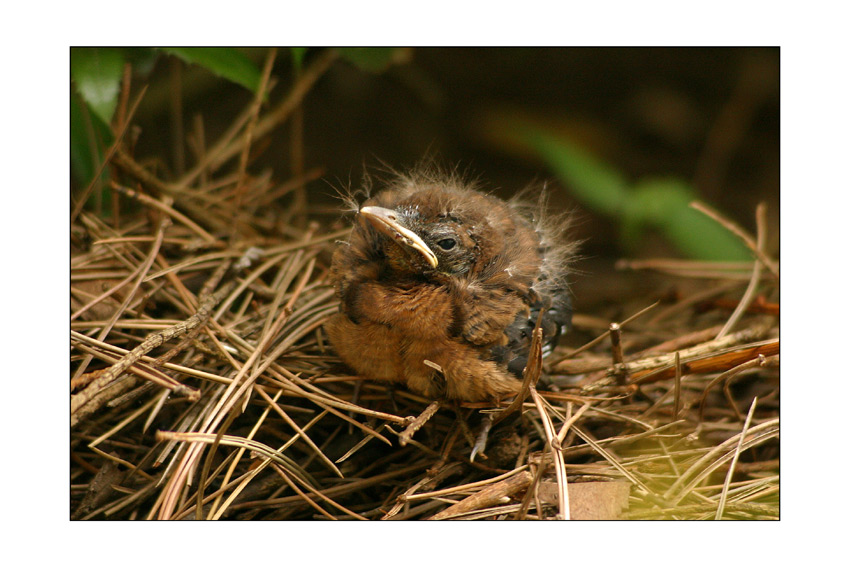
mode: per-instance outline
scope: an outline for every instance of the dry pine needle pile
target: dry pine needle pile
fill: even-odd
[[[246,172],[247,145],[284,120],[297,100],[244,123],[255,135],[226,139],[199,160],[199,166],[176,183],[160,179],[117,144],[112,150],[109,189],[120,205],[112,218],[74,206],[71,239],[71,516],[76,519],[552,519],[557,518],[778,519],[779,478],[778,265],[763,253],[764,222],[755,238],[730,225],[753,248],[755,262],[739,265],[662,261],[622,265],[624,270],[653,270],[675,283],[688,280],[688,293],[642,298],[642,306],[619,322],[578,311],[573,332],[595,338],[579,349],[561,346],[541,364],[532,357],[521,399],[500,406],[440,404],[383,384],[361,381],[341,364],[324,337],[321,324],[338,309],[327,275],[333,245],[348,232],[337,216],[310,215],[302,189],[315,171],[280,184]],[[289,208],[275,208],[281,197],[291,198]]]

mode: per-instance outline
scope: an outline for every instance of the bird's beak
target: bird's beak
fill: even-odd
[[[439,264],[437,258],[433,252],[417,234],[399,224],[395,211],[386,208],[374,206],[361,207],[359,213],[365,217],[374,228],[398,244],[407,246],[421,254],[433,269]]]

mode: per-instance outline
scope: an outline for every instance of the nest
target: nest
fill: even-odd
[[[733,325],[707,324],[742,303],[727,304],[723,297],[747,284],[721,271],[701,293],[657,303],[614,325],[582,313],[576,316],[577,332],[600,331],[599,337],[580,349],[558,348],[523,393],[524,402],[496,407],[443,405],[382,384],[362,382],[341,365],[323,338],[322,322],[338,308],[326,278],[332,244],[346,230],[288,229],[289,237],[256,234],[232,246],[213,238],[189,217],[161,202],[157,209],[138,210],[112,227],[87,212],[77,218],[72,239],[72,509],[75,518],[234,518],[301,519],[324,518],[536,518],[573,517],[689,518],[776,518],[778,514],[778,350],[776,306],[762,298],[739,310]],[[232,206],[224,201],[203,218],[226,217]],[[476,441],[489,426],[486,445]],[[266,219],[257,217],[250,224],[262,228]],[[771,286],[771,273],[757,279]],[[715,285],[725,274],[731,285]]]
[[[78,519],[552,519],[556,518],[709,519],[778,519],[779,466],[778,267],[763,251],[763,222],[756,239],[729,224],[753,249],[755,262],[735,265],[663,261],[623,264],[625,270],[650,270],[674,284],[688,279],[688,292],[636,299],[642,307],[618,321],[579,311],[572,336],[589,338],[580,348],[560,347],[544,361],[531,357],[522,395],[499,404],[449,404],[359,379],[341,364],[323,336],[322,324],[338,307],[327,277],[333,242],[348,233],[344,226],[312,219],[302,192],[310,173],[282,185],[246,173],[244,159],[236,175],[207,176],[213,156],[180,183],[167,184],[116,146],[110,188],[121,204],[110,220],[81,208],[72,212],[71,305],[71,517]],[[287,210],[272,213],[272,204],[283,195],[295,196]]]

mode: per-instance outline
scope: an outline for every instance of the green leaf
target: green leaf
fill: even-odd
[[[750,260],[753,256],[740,240],[717,223],[688,206],[697,196],[692,187],[684,181],[676,179],[648,179],[631,186],[620,172],[591,155],[570,140],[552,135],[541,128],[525,124],[517,125],[518,136],[534,150],[550,167],[573,196],[589,209],[619,219],[622,239],[626,248],[632,248],[645,228],[651,227],[661,232],[686,256],[703,260],[722,260],[729,261]]]
[[[642,181],[637,184],[624,215],[623,222],[624,228],[640,224],[650,224],[661,232],[686,256],[697,259],[711,261],[747,261],[752,259],[752,255],[745,245],[732,233],[702,213],[690,207],[690,203],[697,197],[692,187],[684,181],[676,179],[652,179]]]
[[[622,216],[640,224],[663,225],[666,219],[690,203],[696,197],[692,189],[687,183],[675,178],[648,178],[640,181],[632,188],[627,205],[623,210]]]
[[[254,63],[240,51],[234,48],[212,47],[181,47],[179,48],[163,48],[163,51],[174,55],[189,63],[198,65],[214,73],[219,76],[244,87],[255,93],[259,87],[261,76],[260,70]]]
[[[303,65],[303,61],[308,48],[302,47],[291,47],[290,49],[294,66],[295,66],[296,71],[300,71]]]
[[[96,117],[89,107],[76,92],[72,91],[70,98],[70,144],[71,186],[76,198],[81,198],[83,189],[88,187],[103,163],[105,150],[113,141],[111,130],[103,121]],[[94,192],[90,194],[86,205],[100,211],[109,210],[112,194],[106,183],[110,175],[109,166],[104,169],[94,185]]]
[[[131,63],[134,76],[148,77],[154,69],[156,63],[163,55],[162,51],[152,48],[128,47],[122,49],[127,61]]]
[[[81,97],[97,116],[106,124],[110,123],[117,104],[124,61],[124,57],[120,49],[108,48],[71,48],[71,76]]]
[[[554,136],[537,127],[528,125],[519,127],[519,135],[523,141],[531,146],[536,152],[549,166],[574,197],[587,207],[600,213],[612,216],[619,216],[629,197],[628,185],[625,179],[618,171],[592,156],[575,144],[564,138]]]
[[[71,173],[74,180],[81,187],[87,186],[94,174],[94,163],[89,138],[86,134],[86,126],[83,112],[79,98],[72,93],[70,104],[70,157]]]
[[[103,148],[112,143],[112,136],[108,126],[98,119],[92,119],[91,112],[86,113],[86,108],[78,96],[72,94],[70,102],[70,160],[72,177],[78,187],[86,187],[90,183],[103,159]],[[104,170],[103,181],[108,176]]]
[[[374,73],[381,73],[394,63],[400,62],[405,59],[405,50],[402,48],[336,48],[342,58],[357,66],[363,70]]]

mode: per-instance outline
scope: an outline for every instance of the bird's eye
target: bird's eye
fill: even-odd
[[[448,251],[454,248],[456,244],[455,240],[450,238],[446,238],[441,240],[437,242],[437,245],[444,250]]]

